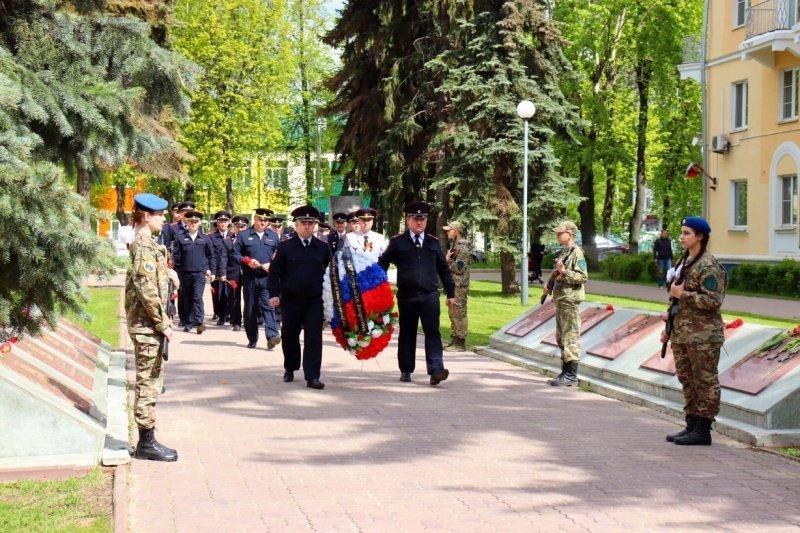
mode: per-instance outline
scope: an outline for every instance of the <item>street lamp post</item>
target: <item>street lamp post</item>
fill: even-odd
[[[521,304],[524,306],[528,305],[528,229],[527,212],[528,190],[528,122],[535,113],[535,106],[530,100],[522,100],[517,107],[517,114],[524,122],[524,151],[523,174],[523,221],[522,244],[521,285]]]
[[[322,154],[321,141],[321,133],[327,124],[323,118],[318,118],[316,122],[317,136],[317,161],[316,184],[315,186],[316,190],[316,205],[317,209],[321,209],[320,202],[320,190],[322,185],[321,174],[321,158]]]

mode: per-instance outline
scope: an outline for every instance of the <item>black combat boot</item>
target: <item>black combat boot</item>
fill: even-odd
[[[578,383],[577,373],[578,367],[578,361],[573,361],[568,363],[562,363],[562,373],[557,377],[547,382],[552,386],[572,386]]]
[[[450,346],[449,350],[455,352],[466,352],[466,344],[465,346],[466,339],[458,337],[453,337],[453,340]]]
[[[676,438],[682,437],[694,430],[697,420],[697,416],[687,414],[685,417],[686,424],[686,428],[679,432],[675,434],[667,435],[665,439],[669,442],[674,442]]]
[[[710,445],[712,442],[710,431],[712,420],[709,418],[701,417],[697,417],[696,423],[694,428],[692,431],[681,437],[677,437],[674,441],[675,444],[680,445]]]
[[[164,446],[156,441],[154,432],[155,428],[139,428],[139,438],[134,455],[135,458],[170,462],[177,461],[178,456],[176,450]]]

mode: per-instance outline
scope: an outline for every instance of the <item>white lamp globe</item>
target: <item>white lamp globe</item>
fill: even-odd
[[[535,106],[532,101],[527,100],[523,100],[518,104],[517,109],[517,113],[520,118],[525,120],[530,119],[534,115],[536,110]]]

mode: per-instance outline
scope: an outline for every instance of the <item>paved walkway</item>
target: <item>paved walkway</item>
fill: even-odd
[[[730,313],[745,313],[788,320],[800,320],[800,301],[728,294],[723,304],[723,312]],[[610,295],[652,301],[667,301],[668,296],[665,290],[659,289],[656,285],[650,286],[626,283],[591,280],[586,284],[586,291],[593,294]],[[500,281],[500,272],[485,270],[476,272],[471,275],[472,279],[492,281]],[[544,271],[544,280],[549,276],[549,271]],[[540,286],[536,283],[530,286]]]
[[[718,434],[712,447],[682,448],[666,442],[663,435],[678,429],[678,420],[584,391],[549,387],[541,375],[474,354],[445,354],[451,378],[435,388],[427,384],[421,352],[412,384],[400,383],[394,342],[379,358],[362,364],[347,354],[326,333],[323,369],[324,392],[306,388],[301,376],[292,384],[282,383],[282,354],[264,349],[246,350],[244,334],[212,326],[202,335],[178,332],[167,365],[166,392],[159,404],[158,439],[180,451],[176,464],[133,460],[128,477],[128,525],[131,532],[338,531],[641,531],[664,530],[797,531],[800,527],[800,462],[753,450]]]

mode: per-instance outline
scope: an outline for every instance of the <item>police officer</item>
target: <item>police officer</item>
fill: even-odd
[[[282,216],[272,216],[270,219],[270,228],[276,233],[280,236],[280,241],[286,240],[292,236],[285,236],[284,225],[285,218]]]
[[[707,251],[711,230],[707,221],[700,217],[685,217],[681,223],[680,243],[685,252],[677,262],[673,276],[668,275],[668,290],[679,308],[674,317],[672,333],[668,336],[665,329],[661,334],[661,342],[671,341],[677,376],[682,386],[685,402],[686,428],[677,434],[667,436],[667,440],[679,445],[711,445],[711,440],[710,427],[720,409],[720,391],[718,368],[721,347],[724,341],[724,325],[720,310],[724,300],[727,283],[726,272],[711,253]]]
[[[327,244],[313,236],[314,228],[320,216],[319,212],[311,206],[303,206],[293,210],[291,214],[295,222],[295,236],[287,241],[281,242],[270,268],[269,284],[272,306],[281,308],[283,317],[282,332],[282,348],[284,356],[284,382],[293,382],[295,371],[299,370],[301,362],[300,331],[304,329],[304,341],[302,357],[302,364],[307,387],[315,389],[323,389],[325,385],[319,380],[321,373],[323,306],[322,296],[323,278],[330,259],[330,252]]]
[[[195,203],[187,200],[178,205],[178,216],[176,221],[169,225],[169,229],[164,239],[163,243],[167,248],[171,255],[174,253],[174,243],[177,238],[185,232],[187,228],[187,224],[184,218],[185,214],[195,209]],[[184,327],[187,323],[187,318],[185,314],[186,307],[185,302],[185,292],[181,289],[178,294],[178,303],[179,325]]]
[[[229,228],[230,224],[231,214],[227,211],[222,210],[214,214],[215,226],[215,230],[208,234],[212,241],[217,267],[217,271],[213,272],[216,279],[212,284],[212,299],[214,314],[217,319],[217,325],[220,326],[224,325],[228,318],[227,309],[228,291],[227,276],[227,259],[228,255],[224,245],[224,241],[233,235]]]
[[[184,219],[188,225],[186,231],[177,235],[173,243],[173,260],[175,264],[175,269],[180,277],[183,294],[182,302],[184,307],[184,331],[188,332],[196,325],[198,334],[202,334],[206,328],[204,324],[204,309],[203,294],[208,276],[213,284],[215,277],[213,273],[217,271],[216,257],[211,238],[201,230],[202,213],[195,211],[189,211],[184,214]]]
[[[274,310],[271,304],[267,283],[272,260],[280,240],[279,235],[269,228],[269,221],[273,213],[270,209],[258,208],[255,212],[252,227],[238,234],[233,253],[236,262],[242,266],[242,277],[244,301],[245,329],[248,340],[248,348],[255,348],[258,340],[258,321],[259,315],[263,316],[268,349],[272,349],[280,343],[281,338]]]
[[[386,248],[386,239],[382,234],[372,231],[374,221],[377,216],[377,210],[370,208],[363,208],[355,212],[359,220],[359,230],[355,231],[348,235],[349,245],[353,247],[361,248],[376,262]]]
[[[332,218],[333,226],[328,236],[328,243],[332,254],[343,247],[347,234],[347,213],[338,212],[333,214]]]
[[[448,306],[455,305],[455,285],[440,244],[437,238],[425,232],[430,205],[424,202],[413,202],[404,207],[407,231],[392,238],[378,262],[385,272],[392,263],[397,266],[397,297],[399,313],[398,360],[402,382],[409,382],[414,371],[417,330],[420,320],[425,336],[425,351],[427,372],[430,376],[430,385],[437,385],[448,378],[449,374],[443,363],[443,351],[439,326],[440,305],[438,288],[440,279],[446,292]]]
[[[446,255],[446,259],[455,283],[455,304],[447,307],[451,324],[451,342],[445,347],[451,351],[462,352],[466,350],[466,341],[468,330],[467,307],[467,301],[470,277],[471,260],[469,244],[465,237],[465,229],[462,223],[458,221],[451,221],[443,228],[446,232],[451,245]]]
[[[228,285],[228,301],[226,309],[233,327],[233,331],[241,331],[242,317],[241,298],[242,294],[241,269],[241,264],[234,258],[234,247],[239,234],[247,228],[249,221],[246,216],[233,216],[231,221],[233,230],[230,236],[223,241],[227,258],[227,267],[225,281]]]
[[[358,216],[358,210],[351,212],[347,215],[349,226],[349,232],[357,234],[360,230],[361,224],[360,220]]]
[[[155,408],[163,383],[163,367],[161,345],[162,338],[172,339],[171,319],[167,313],[168,288],[166,247],[156,243],[153,233],[161,230],[165,221],[163,211],[169,206],[166,201],[151,194],[143,193],[135,195],[132,219],[135,226],[135,235],[130,250],[131,264],[126,277],[125,302],[127,328],[133,342],[136,367],[134,418],[138,428],[139,438],[134,454],[136,458],[160,461],[177,461],[177,451],[159,443],[155,437]]]
[[[571,386],[578,383],[577,373],[580,356],[580,319],[578,306],[585,298],[584,285],[588,279],[588,269],[582,249],[573,242],[578,228],[572,221],[564,221],[554,229],[558,242],[563,246],[556,259],[555,267],[547,284],[543,289],[545,295],[553,292],[553,300],[556,305],[556,331],[557,343],[561,350],[562,370],[557,377],[548,381],[551,386]]]

